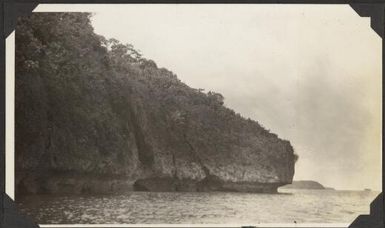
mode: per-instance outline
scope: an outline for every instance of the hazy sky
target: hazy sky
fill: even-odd
[[[95,12],[92,21],[96,33],[131,44],[142,52],[145,58],[153,59],[160,67],[165,67],[177,74],[180,79],[191,87],[220,92],[225,96],[225,104],[243,116],[252,118],[282,138],[290,140],[300,158],[296,165],[295,179],[300,180],[309,179],[318,181],[322,184],[340,189],[359,189],[366,188],[381,189],[381,39],[370,27],[370,18],[361,18],[347,5],[171,5],[69,5],[57,7],[53,5],[40,5],[36,11],[82,11]]]

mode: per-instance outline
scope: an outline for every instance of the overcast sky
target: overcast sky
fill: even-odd
[[[341,189],[361,189],[366,188],[381,189],[381,39],[370,27],[370,18],[361,18],[347,5],[171,5],[69,5],[57,7],[53,5],[40,5],[36,11],[82,11],[95,12],[92,21],[96,33],[131,44],[142,52],[145,58],[153,59],[158,66],[167,68],[177,74],[180,79],[191,87],[220,92],[225,96],[225,104],[243,116],[252,118],[282,138],[290,140],[299,157],[294,178],[298,180],[316,180],[324,185]]]

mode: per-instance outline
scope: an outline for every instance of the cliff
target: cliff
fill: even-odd
[[[303,181],[293,181],[292,184],[286,185],[281,187],[281,188],[292,189],[327,189],[324,186],[319,183],[315,181],[305,180],[301,180]]]
[[[169,70],[157,67],[154,61],[145,59],[130,45],[124,45],[113,39],[107,40],[94,33],[88,13],[37,13],[18,21],[16,32],[16,121],[15,129],[16,141],[16,190],[18,195],[40,193],[114,193],[132,190],[145,191],[232,191],[275,192],[278,186],[291,183],[294,172],[295,155],[289,142],[268,131],[255,121],[243,117],[223,105],[223,95],[214,92],[204,93],[200,90],[191,88],[182,82]]]

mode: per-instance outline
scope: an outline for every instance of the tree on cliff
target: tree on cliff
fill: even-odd
[[[208,93],[208,97],[215,102],[221,105],[225,104],[224,103],[224,98],[222,94],[210,91]]]

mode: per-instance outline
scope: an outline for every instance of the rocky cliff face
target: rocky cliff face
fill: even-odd
[[[223,96],[213,92],[206,93],[189,87],[183,83],[171,72],[163,68],[158,68],[154,62],[143,58],[129,45],[124,45],[115,40],[107,40],[93,33],[88,14],[78,13],[39,13],[18,21],[16,37],[16,188],[19,195],[31,193],[115,193],[133,190],[144,191],[232,191],[275,192],[278,186],[291,183],[294,172],[295,155],[289,142],[266,130],[256,122],[242,117],[223,105]]]

